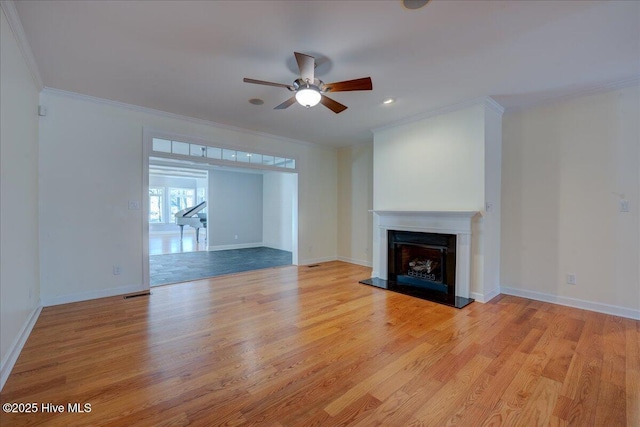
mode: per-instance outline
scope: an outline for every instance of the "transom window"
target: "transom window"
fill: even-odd
[[[224,162],[241,163],[266,166],[285,169],[296,169],[296,163],[295,159],[270,155],[262,153],[248,152],[224,148],[220,148],[185,142],[156,138],[152,138],[152,150],[159,153],[170,153],[185,156],[205,158]]]

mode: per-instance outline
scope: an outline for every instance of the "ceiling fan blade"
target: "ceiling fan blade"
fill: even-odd
[[[294,52],[295,57],[299,68],[301,77],[303,81],[307,81],[313,85],[314,79],[315,59],[311,56],[302,53]]]
[[[292,105],[296,102],[296,98],[297,97],[293,96],[279,105],[274,108],[275,109],[280,110],[285,109]]]
[[[372,82],[370,77],[365,77],[367,78],[363,78],[345,81],[330,83],[324,85],[323,92],[330,92],[353,91],[368,90],[372,90]]]
[[[277,83],[258,80],[248,78],[243,78],[243,82],[255,84],[271,86],[280,87],[286,88],[290,90],[296,90],[290,85],[283,84]]]
[[[335,113],[337,114],[347,109],[348,107],[324,95],[322,95],[320,101],[321,104],[330,109]]]

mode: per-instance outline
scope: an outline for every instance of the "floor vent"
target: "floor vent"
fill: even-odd
[[[147,296],[151,295],[151,292],[149,291],[145,291],[147,292],[144,292],[136,294],[125,295],[123,298],[125,299],[129,299],[143,296]]]

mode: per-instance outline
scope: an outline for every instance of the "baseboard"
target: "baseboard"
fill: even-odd
[[[210,251],[216,251],[225,250],[238,249],[253,248],[262,247],[264,246],[263,242],[256,242],[256,243],[234,244],[228,245],[224,245],[208,246],[207,250]]]
[[[500,294],[500,288],[491,291],[485,294],[473,292],[471,292],[471,298],[472,298],[477,302],[484,303],[488,302]]]
[[[263,247],[277,250],[289,252],[293,252],[293,251],[290,247],[289,249],[275,246],[276,245],[270,245],[265,243],[261,246]]]
[[[149,235],[150,237],[157,236],[167,236],[171,235],[179,238],[180,234],[179,230],[151,230],[149,231]],[[183,235],[194,236],[196,235],[194,230],[193,232],[185,230]]]
[[[0,374],[0,391],[2,390],[19,356],[40,314],[43,307],[39,302],[38,305],[31,313],[21,330],[12,343],[9,349],[1,363]]]
[[[372,268],[372,263],[369,261],[359,260],[346,257],[343,257],[339,256],[336,258],[340,261],[363,266]]]
[[[82,301],[134,293],[147,290],[143,285],[139,284],[137,285],[133,285],[83,292],[58,296],[47,296],[41,297],[42,302],[42,306],[46,307]]]
[[[640,320],[640,310],[617,306],[608,304],[589,301],[573,298],[538,292],[507,287],[501,287],[500,290],[504,294],[522,297],[571,307],[593,311],[617,316]]]
[[[328,257],[311,259],[307,259],[299,260],[299,261],[298,265],[302,266],[307,265],[320,263],[334,261],[338,260],[338,258],[334,256],[335,257]]]

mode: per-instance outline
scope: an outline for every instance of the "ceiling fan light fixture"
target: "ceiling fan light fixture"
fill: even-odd
[[[306,87],[298,90],[295,95],[296,100],[299,104],[308,108],[312,107],[316,105],[320,102],[321,96],[319,91],[313,87]]]
[[[243,78],[244,83],[249,83],[270,86],[285,88],[294,93],[294,95],[275,107],[274,110],[284,110],[297,102],[301,105],[310,108],[320,103],[325,107],[337,114],[347,109],[346,106],[325,95],[325,93],[356,91],[369,91],[373,89],[372,82],[370,77],[335,82],[326,84],[321,80],[315,77],[314,70],[316,66],[315,58],[309,55],[303,54],[298,52],[294,52],[295,57],[300,73],[300,77],[295,80],[291,86],[285,84],[247,78]]]

